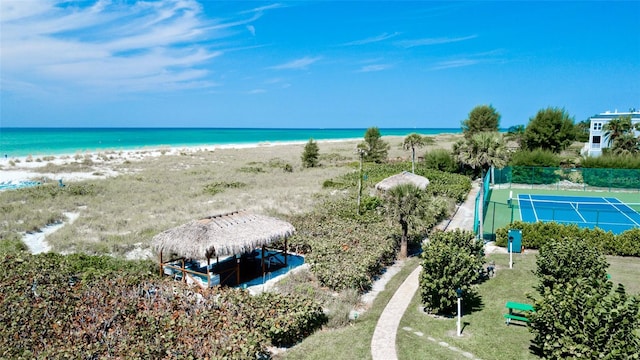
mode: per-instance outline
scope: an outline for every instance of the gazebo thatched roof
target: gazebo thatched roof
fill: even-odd
[[[387,191],[392,188],[398,185],[403,184],[409,183],[413,184],[419,188],[424,190],[429,184],[429,180],[422,176],[411,173],[412,172],[403,171],[402,173],[391,176],[381,181],[375,185],[375,188],[382,191]]]
[[[275,218],[251,213],[246,211],[238,211],[225,214],[217,215],[194,221],[185,224],[165,231],[155,236],[152,241],[152,248],[157,252],[170,253],[187,258],[196,259],[211,258],[217,256],[229,256],[250,251],[291,235],[295,232],[295,228],[289,223]]]

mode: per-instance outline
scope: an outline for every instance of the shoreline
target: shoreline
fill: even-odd
[[[178,147],[229,146],[234,147],[259,143],[286,143],[306,141],[312,138],[316,141],[362,139],[367,129],[338,128],[334,129],[312,129],[298,128],[286,129],[268,128],[264,129],[206,128],[201,129],[181,128],[170,129],[158,128],[108,128],[104,129],[82,128],[6,128],[0,128],[3,135],[0,141],[0,156],[14,158],[30,156],[41,156],[112,151],[127,151],[145,148]],[[458,128],[390,128],[381,130],[382,136],[405,136],[414,132],[426,136],[432,136],[449,133],[453,134],[461,132]]]
[[[13,184],[43,179],[47,179],[51,181],[77,181],[106,178],[121,175],[112,169],[113,165],[117,165],[126,162],[137,162],[151,157],[179,155],[183,153],[212,152],[220,150],[245,149],[252,149],[264,147],[297,146],[306,145],[307,141],[287,141],[229,144],[209,144],[194,146],[146,146],[124,150],[107,149],[96,151],[43,155],[36,156],[32,155],[16,157],[7,157],[3,155],[0,161],[0,183]],[[99,170],[53,173],[40,168],[44,168],[51,164],[58,166],[85,162],[89,162]],[[314,140],[317,144],[327,144],[346,143],[362,141],[362,138]],[[381,136],[387,141],[403,137],[395,135]],[[434,135],[434,137],[456,135],[447,133],[447,134]],[[94,175],[98,172],[102,175]]]

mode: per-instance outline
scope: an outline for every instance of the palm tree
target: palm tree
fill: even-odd
[[[459,162],[474,169],[479,169],[486,171],[493,166],[499,168],[506,166],[509,157],[509,153],[502,137],[499,133],[493,132],[482,132],[476,134],[465,140],[454,144],[453,151],[456,158]]]
[[[640,143],[639,139],[635,137],[632,133],[626,133],[616,138],[612,152],[617,155],[634,155],[640,153]]]
[[[408,250],[408,232],[411,225],[425,213],[426,209],[422,200],[424,192],[414,184],[407,183],[398,185],[388,190],[385,195],[387,212],[400,224],[402,231],[400,250],[400,258],[406,258]]]
[[[627,133],[632,130],[631,120],[631,116],[622,116],[611,120],[603,126],[604,133],[604,137],[606,140],[608,146],[611,147],[612,144],[615,145],[615,140],[621,136]]]
[[[404,139],[403,146],[403,150],[412,150],[412,173],[415,173],[415,147],[421,147],[425,145],[425,138],[420,135],[416,133],[411,133]]]

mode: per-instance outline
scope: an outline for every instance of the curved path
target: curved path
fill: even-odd
[[[419,265],[407,278],[398,289],[385,308],[382,313],[375,328],[371,343],[371,352],[373,360],[397,360],[397,355],[395,343],[397,332],[401,319],[419,286],[419,276],[421,269]],[[461,229],[473,231],[473,225],[475,198],[480,188],[478,183],[474,181],[472,189],[464,203],[458,208],[451,221],[445,222],[438,227],[444,230],[460,228]]]

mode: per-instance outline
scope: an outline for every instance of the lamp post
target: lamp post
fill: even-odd
[[[512,269],[513,261],[512,262],[513,254],[513,236],[509,236],[508,241],[509,239],[509,252],[510,256],[509,265],[510,269]]]
[[[359,155],[360,160],[359,167],[358,191],[357,198],[357,214],[360,215],[361,192],[362,188],[363,163],[363,159],[366,153],[366,149],[363,148],[361,144],[356,147],[356,151]]]
[[[461,319],[462,311],[461,302],[463,290],[459,288],[457,290],[456,288],[457,300],[457,328],[457,336],[462,336],[461,333]]]

